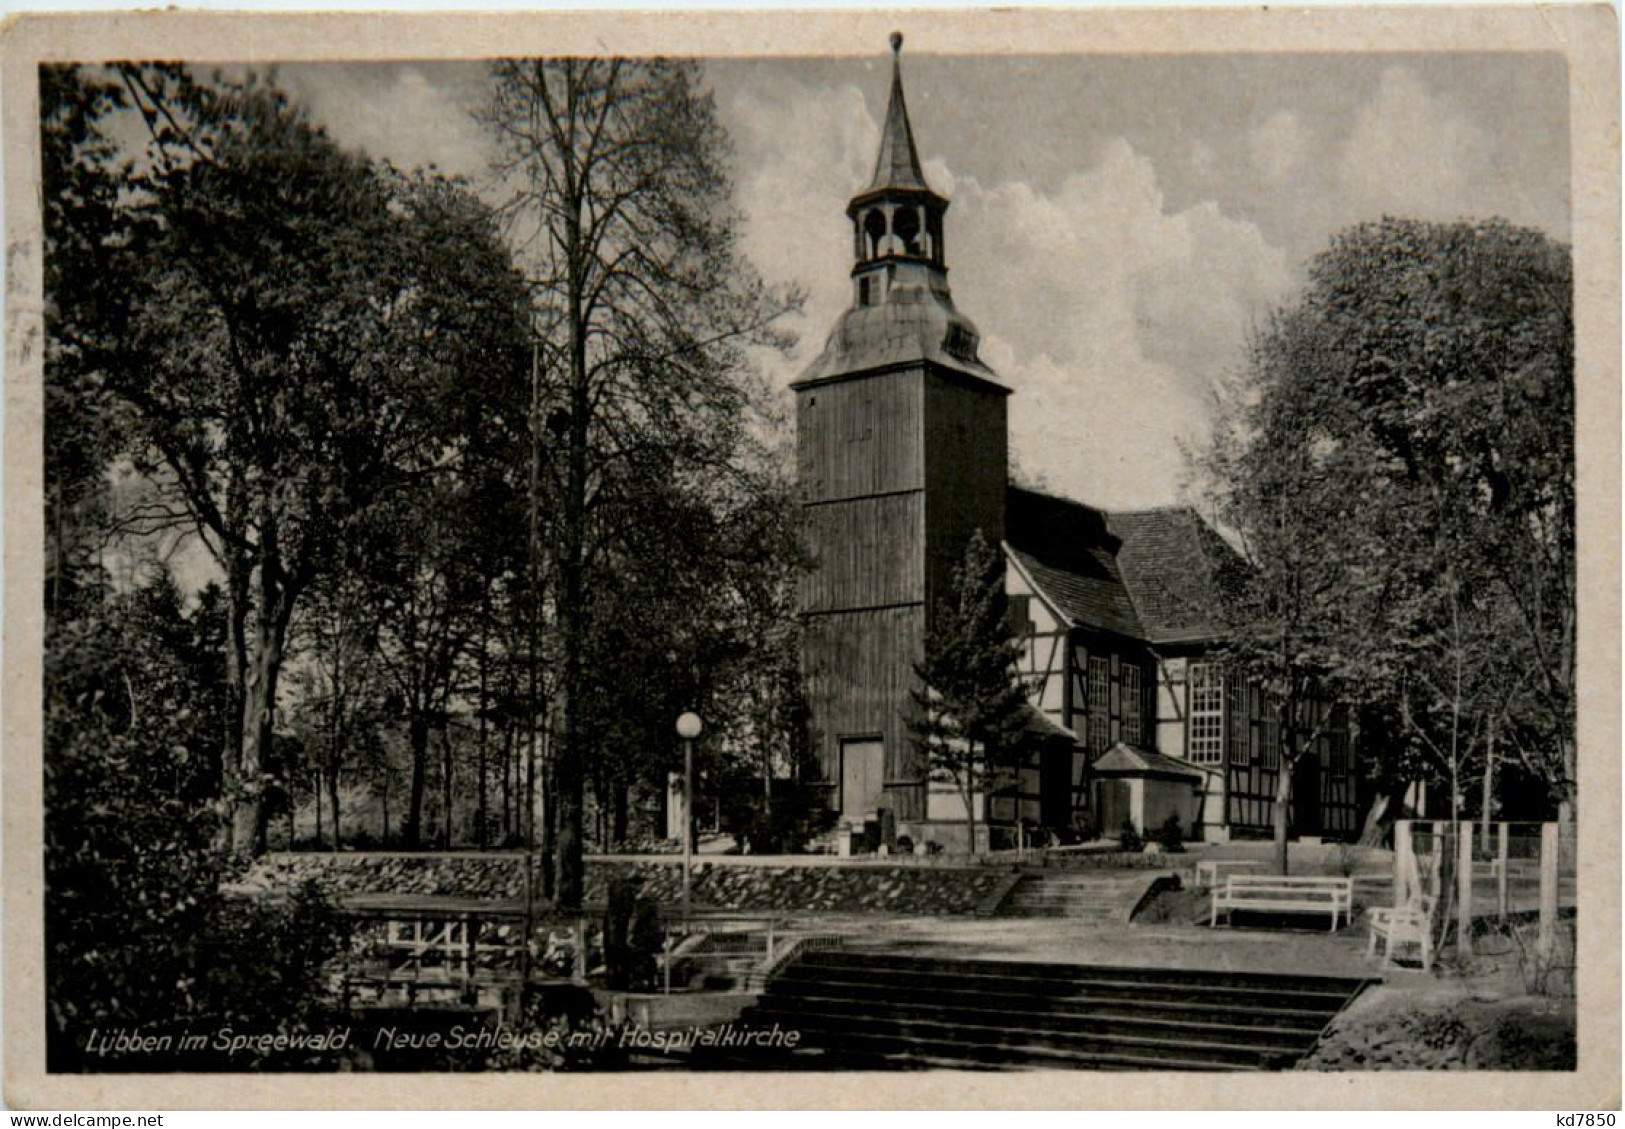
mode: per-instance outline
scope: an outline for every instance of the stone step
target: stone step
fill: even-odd
[[[1338,1008],[1335,1001],[1300,1001],[1304,1006],[1277,1006],[1252,995],[1230,999],[1210,993],[1199,999],[1184,997],[1159,999],[1131,987],[1096,989],[1064,995],[1046,996],[994,986],[961,987],[951,998],[968,1010],[995,1011],[1015,1008],[1031,1014],[1057,1018],[1099,1016],[1142,1015],[1153,1019],[1179,1017],[1234,1026],[1260,1026],[1319,1031]],[[877,997],[873,983],[829,978],[805,981],[779,978],[769,985],[766,995],[850,1000],[873,1007]],[[937,987],[915,987],[904,984],[890,986],[883,991],[886,1002],[939,1006],[945,997]]]
[[[917,970],[859,965],[806,967],[799,962],[784,970],[770,987],[773,991],[794,992],[796,983],[834,980],[866,986],[877,999],[893,989],[910,988],[938,993],[987,992],[1008,994],[1011,998],[1127,1003],[1142,999],[1236,1006],[1273,1007],[1335,1011],[1362,981],[1345,982],[1340,987],[1259,983],[1257,978],[1238,976],[1234,982],[1192,980],[1184,983],[1174,977],[1143,979],[1129,975],[1137,970],[1108,970],[1123,975],[1103,975],[1092,978],[1066,979],[975,971]]]
[[[846,948],[805,953],[772,979],[760,999],[737,1020],[740,1029],[778,1027],[803,1033],[801,1046],[769,1053],[739,1051],[697,1054],[696,1066],[741,1069],[920,1069],[949,1066],[960,1069],[1254,1070],[1287,1068],[1310,1052],[1327,1024],[1369,982],[1360,978],[1283,975],[1222,969],[1127,967],[958,958],[950,955]]]
[[[1060,1009],[1026,1007],[1012,999],[957,999],[952,1002],[905,1000],[890,996],[880,1001],[818,990],[788,996],[775,992],[762,1005],[809,1015],[879,1019],[956,1021],[972,1025],[1060,1036],[1098,1037],[1104,1035],[1191,1038],[1207,1042],[1250,1046],[1271,1042],[1291,1048],[1316,1037],[1334,1013],[1310,1012],[1287,1015],[1253,1015],[1232,1008],[1229,1018],[1215,1012],[1197,1013],[1100,1004]]]
[[[855,1035],[932,1048],[973,1047],[983,1051],[1017,1049],[1030,1056],[1041,1057],[1046,1052],[1062,1055],[1102,1055],[1125,1054],[1160,1062],[1170,1060],[1207,1066],[1260,1067],[1295,1061],[1313,1047],[1314,1035],[1286,1041],[1268,1036],[1251,1042],[1217,1041],[1195,1032],[1148,1034],[1143,1033],[1066,1031],[1043,1027],[973,1022],[962,1016],[925,1016],[916,1012],[902,1017],[841,1012],[833,1014],[801,1006],[778,1008],[768,1005],[752,1009],[751,1023],[761,1026],[776,1024],[839,1047]]]

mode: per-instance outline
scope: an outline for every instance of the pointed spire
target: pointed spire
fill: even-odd
[[[893,31],[890,40],[894,55],[893,77],[889,104],[873,178],[866,192],[873,192],[887,188],[929,189],[925,182],[907,113],[900,68],[900,53],[903,41],[902,33]]]

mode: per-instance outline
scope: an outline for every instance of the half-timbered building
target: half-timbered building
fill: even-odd
[[[800,592],[812,744],[830,807],[856,822],[884,809],[916,840],[962,845],[968,823],[965,804],[951,784],[935,783],[907,728],[927,629],[974,529],[1004,546],[1010,611],[1022,633],[1039,754],[1008,786],[973,801],[984,825],[1090,826],[1112,836],[1126,819],[1144,832],[1176,814],[1186,832],[1211,838],[1268,833],[1282,755],[1274,715],[1253,688],[1227,675],[1211,654],[1221,639],[1214,613],[1216,567],[1231,550],[1187,507],[1113,513],[1013,486],[1007,480],[1007,388],[979,357],[979,331],[955,306],[948,285],[944,219],[949,203],[923,179],[896,58],[875,175],[848,205],[853,234],[852,299],[817,358],[795,383],[799,485],[806,539],[816,561]],[[1343,836],[1355,832],[1354,775],[1346,730],[1330,716],[1315,754],[1299,758],[1291,822],[1300,834]]]

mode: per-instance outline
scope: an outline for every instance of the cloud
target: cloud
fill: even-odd
[[[1267,183],[1272,185],[1284,183],[1300,168],[1312,145],[1312,139],[1299,116],[1289,111],[1278,111],[1250,131],[1247,138],[1250,157],[1254,166]]]
[[[1116,138],[1051,194],[1014,182],[989,188],[962,177],[955,203],[957,222],[948,234],[957,302],[988,334],[987,357],[1016,391],[1011,407],[1012,443],[1018,463],[1065,493],[1106,506],[1151,505],[1175,500],[1182,475],[1180,443],[1200,438],[1207,427],[1214,381],[1240,362],[1248,331],[1288,292],[1292,278],[1284,252],[1267,241],[1257,227],[1207,202],[1170,212],[1151,160]]]
[[[1201,437],[1207,425],[1213,381],[1239,362],[1249,329],[1284,295],[1291,281],[1286,256],[1253,225],[1206,201],[1171,211],[1152,161],[1119,137],[1103,145],[1077,170],[1049,190],[1018,181],[984,184],[935,158],[924,165],[929,183],[952,199],[946,241],[956,303],[984,332],[983,356],[1015,391],[1011,406],[1011,443],[1017,464],[1061,492],[1108,507],[1147,505],[1175,501],[1183,471],[1179,442]],[[782,82],[769,90],[742,92],[723,109],[739,154],[735,191],[747,218],[743,249],[769,280],[803,282],[810,290],[798,353],[782,368],[784,384],[817,352],[836,316],[850,304],[851,232],[843,210],[851,193],[866,183],[880,129],[856,87],[813,92]]]
[[[1491,168],[1492,138],[1465,114],[1435,94],[1408,68],[1396,66],[1385,69],[1372,99],[1359,111],[1338,165],[1344,197],[1357,218],[1372,218],[1381,214],[1399,214],[1422,219],[1454,219],[1467,211],[1463,204],[1479,196],[1481,187],[1494,180]]]
[[[476,177],[485,174],[490,146],[485,131],[471,118],[468,94],[457,82],[432,79],[416,66],[403,64],[380,67],[289,66],[281,71],[281,81],[309,107],[315,119],[322,122],[340,143],[361,149],[376,160],[386,160],[407,169],[434,165],[446,172]]]
[[[789,325],[801,341],[788,362],[780,362],[787,382],[818,354],[833,318],[851,302],[852,235],[844,210],[851,194],[867,184],[880,131],[879,123],[869,114],[862,91],[855,86],[815,91],[792,79],[740,90],[720,110],[736,148],[735,201],[747,219],[741,239],[743,252],[769,283],[803,285],[808,293],[803,313]]]

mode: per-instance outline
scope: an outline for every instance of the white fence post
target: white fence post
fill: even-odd
[[[1543,962],[1549,962],[1555,948],[1555,934],[1558,905],[1559,855],[1558,824],[1549,821],[1541,826],[1538,952]]]
[[[1458,914],[1457,929],[1457,953],[1464,956],[1472,954],[1473,888],[1474,883],[1473,830],[1471,823],[1456,823],[1458,844],[1457,857]]]
[[[1395,905],[1408,905],[1414,892],[1409,888],[1410,872],[1414,865],[1411,831],[1411,822],[1407,820],[1400,820],[1395,823],[1394,878]]]
[[[1504,821],[1498,824],[1497,871],[1497,898],[1499,919],[1504,922],[1508,914],[1509,906],[1508,892],[1509,888],[1509,825]]]

